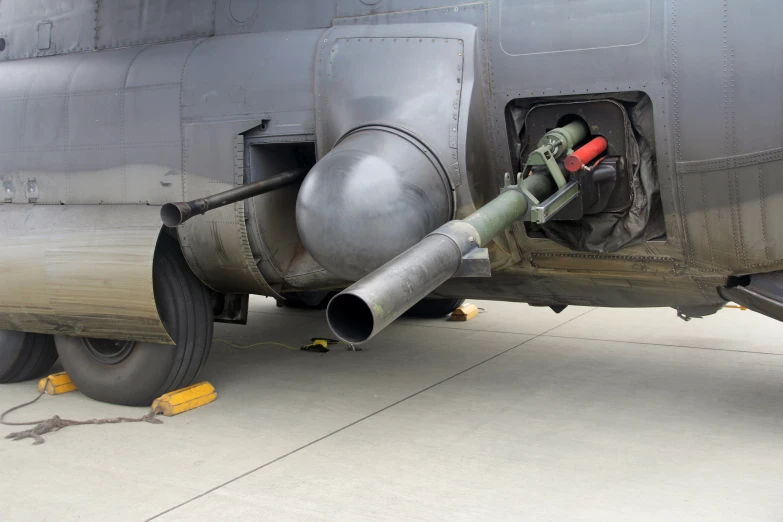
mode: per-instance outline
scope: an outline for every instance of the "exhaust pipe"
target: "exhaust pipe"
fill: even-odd
[[[210,210],[221,207],[266,193],[290,185],[301,182],[310,169],[305,168],[299,168],[284,172],[273,177],[237,187],[214,195],[186,202],[167,203],[163,205],[160,212],[162,220],[165,226],[172,228],[179,226],[195,216],[203,214]]]
[[[479,250],[514,222],[522,218],[529,211],[529,197],[541,201],[555,189],[550,177],[545,175],[533,175],[513,186],[506,186],[499,196],[464,219],[449,222],[434,231],[412,247],[334,297],[327,307],[327,321],[334,334],[344,341],[354,344],[366,342],[447,280],[456,275],[489,275],[487,250]],[[477,273],[470,271],[471,262],[483,256],[485,270]]]
[[[457,244],[449,237],[439,234],[438,229],[423,240],[333,298],[327,307],[327,320],[332,331],[342,340],[354,344],[365,342],[382,330],[408,309],[454,275],[460,266],[462,254]]]

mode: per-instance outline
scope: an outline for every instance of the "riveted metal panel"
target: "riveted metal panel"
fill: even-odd
[[[306,30],[329,27],[335,15],[335,0],[217,0],[216,13],[216,34],[260,33],[265,32]]]
[[[136,55],[125,75],[125,89],[138,89],[153,90],[171,87],[179,87],[187,58],[199,41],[183,41],[161,45],[154,45],[144,46]]]
[[[115,89],[113,92],[71,94],[67,99],[68,126],[66,130],[67,138],[67,146],[71,148],[91,148],[112,147],[117,149],[121,146],[122,136],[122,110],[123,94]],[[34,112],[44,112],[39,110]]]
[[[595,15],[577,17],[573,22],[567,22],[567,16],[560,23],[575,23],[587,25],[600,20],[600,27],[621,26],[633,20],[640,32],[635,39],[629,34],[618,44],[616,32],[590,30],[574,37],[562,29],[551,34],[549,39],[536,41],[536,46],[525,43],[525,36],[513,36],[522,39],[509,49],[507,44],[514,34],[524,29],[508,23],[514,20],[526,20],[532,10],[543,9],[549,14],[542,20],[531,19],[547,25],[553,23],[554,13],[550,12],[549,2],[539,8],[540,2],[495,0],[489,3],[490,13],[490,26],[500,30],[491,32],[492,79],[494,91],[519,97],[546,96],[636,90],[643,84],[650,86],[664,78],[665,70],[663,27],[664,0],[634,0],[627,2],[618,2],[617,6]],[[585,38],[589,47],[583,48],[571,38]]]
[[[495,197],[502,186],[502,176],[498,171],[493,150],[494,134],[491,130],[493,119],[488,102],[490,94],[489,75],[489,58],[487,49],[488,31],[486,16],[486,6],[484,2],[473,2],[443,7],[444,2],[434,1],[383,1],[373,5],[365,4],[357,0],[354,6],[347,0],[338,5],[342,15],[353,13],[361,16],[338,18],[334,21],[334,26],[422,24],[467,24],[475,27],[475,38],[466,40],[462,101],[459,106],[466,111],[467,117],[460,116],[460,125],[449,125],[449,145],[460,164],[460,180],[456,181],[457,216],[466,216],[485,202]],[[474,176],[470,185],[460,183],[461,179],[467,179],[469,172],[482,172],[480,176]],[[396,9],[411,9],[392,12]]]
[[[778,80],[783,72],[783,37],[778,28],[783,5],[773,0],[759,2],[751,8],[740,2],[687,2],[671,0],[669,21],[672,118],[677,166],[680,206],[684,221],[688,258],[700,271],[746,273],[780,269],[783,265],[783,231],[778,225],[782,219],[780,172],[783,166],[783,103]],[[766,34],[763,46],[747,36],[749,26],[757,34]]]
[[[13,187],[13,203],[143,203],[154,204],[213,194],[242,183],[242,152],[235,149],[239,134],[267,121],[269,132],[281,134],[313,133],[312,61],[319,30],[288,39],[289,35],[248,35],[244,40],[212,42],[190,41],[2,64],[11,81],[0,86],[0,109],[18,128],[0,147],[0,179]],[[194,270],[205,282],[225,291],[252,292],[274,295],[259,273],[247,239],[243,204],[213,213],[199,236],[199,219],[183,235],[183,247]],[[273,114],[263,112],[264,107],[282,112]]]
[[[533,277],[517,267],[493,273],[490,285],[485,278],[452,278],[436,291],[437,296],[458,297],[468,295],[478,299],[517,301],[550,305],[555,304],[586,306],[631,307],[673,307],[691,305],[718,304],[723,302],[714,289],[725,282],[725,278],[713,275],[698,279],[688,276],[666,275],[660,272],[646,273],[631,273],[627,271],[594,273],[574,273],[567,270],[543,270]],[[610,262],[604,263],[604,268],[612,270]]]
[[[195,41],[150,47],[139,47],[84,54],[2,63],[4,83],[0,87],[0,112],[16,126],[12,129],[0,128],[0,150],[6,161],[0,162],[0,178],[15,187],[14,203],[30,202],[25,186],[33,180],[37,188],[36,203],[72,204],[93,203],[156,203],[181,199],[181,141],[179,137],[180,107],[180,79],[185,60]],[[146,68],[156,73],[166,71],[161,77],[146,73]]]
[[[499,0],[499,44],[503,51],[510,55],[520,55],[559,52],[638,45],[650,35],[650,0],[626,0],[616,5],[611,14],[606,13],[606,0],[583,0],[579,2],[568,0],[552,0],[527,4],[524,9],[516,9],[520,0]]]
[[[612,272],[616,273],[625,272],[641,273],[648,277],[663,274],[677,275],[677,270],[673,259],[664,257],[644,256],[636,255],[618,256],[614,255],[608,256],[601,256],[575,253],[570,255],[544,254],[532,254],[531,263],[534,267],[553,270],[568,270],[573,273],[582,272]],[[577,269],[570,260],[579,260],[580,265]]]
[[[475,27],[464,24],[410,24],[379,26],[353,26],[348,24],[337,26],[326,33],[319,45],[316,67],[316,100],[319,158],[329,151],[339,138],[351,130],[364,125],[386,125],[400,129],[417,137],[435,154],[454,186],[459,186],[465,177],[464,146],[455,151],[450,145],[450,135],[456,125],[463,140],[467,130],[469,103],[462,104],[463,99],[470,100],[475,78],[474,47],[476,35]],[[354,79],[348,83],[342,81],[345,77]]]
[[[3,64],[2,74],[5,75],[5,71],[12,71],[30,67],[34,72],[34,77],[26,92],[28,98],[59,97],[66,97],[71,85],[73,76],[86,58],[87,54],[77,54],[61,57],[50,57]],[[2,89],[5,91],[5,84]]]
[[[312,110],[313,105],[312,80],[313,53],[321,31],[315,30],[292,33],[271,33],[236,35],[207,40],[195,50],[190,58],[184,80],[183,104],[183,118],[187,121],[214,119],[230,119],[235,116],[266,115],[277,112]]]
[[[0,34],[6,41],[6,48],[0,55],[0,61],[85,51],[93,49],[95,33],[95,23],[98,0],[3,0],[0,4]]]
[[[313,130],[312,64],[314,49],[322,31],[304,31],[297,33],[272,33],[230,36],[206,41],[195,49],[190,58],[183,77],[182,106],[183,166],[185,176],[183,180],[184,200],[211,195],[244,183],[244,141],[241,134],[267,122],[265,134],[290,135]],[[185,255],[193,271],[209,286],[222,291],[280,296],[264,280],[256,265],[247,235],[244,202],[240,202],[192,219],[177,230]]]
[[[491,110],[493,117],[492,153],[501,172],[512,170],[511,153],[506,135],[506,107],[513,99],[583,95],[588,96],[635,91],[647,93],[652,101],[660,193],[666,220],[666,243],[656,248],[664,255],[680,260],[684,257],[680,231],[682,227],[676,191],[674,160],[671,154],[671,131],[668,98],[665,28],[666,0],[636,0],[616,3],[609,8],[597,8],[593,2],[586,2],[566,11],[562,23],[597,25],[604,28],[601,32],[589,27],[579,34],[561,30],[552,32],[548,38],[541,37],[532,42],[522,27],[511,24],[511,20],[529,20],[530,24],[540,22],[545,26],[555,23],[552,7],[560,4],[525,1],[488,0],[489,26],[498,30],[490,31]],[[523,226],[514,226],[514,237],[524,252],[543,252],[569,254],[570,250],[544,240],[528,238]],[[638,28],[638,35],[625,31],[625,24]],[[624,27],[613,32],[605,29],[613,25]],[[540,17],[529,17],[530,12],[539,10]]]
[[[124,87],[126,74],[129,68],[143,48],[136,48],[114,49],[107,52],[95,52],[83,57],[77,68],[73,71],[68,83],[68,94],[75,95],[94,93],[105,93],[116,92]]]
[[[202,37],[214,35],[215,15],[215,0],[101,0],[97,14],[97,22],[95,44],[96,49],[113,48]]]
[[[228,293],[250,293],[280,297],[266,282],[257,267],[248,241],[245,219],[245,202],[241,201],[234,204],[215,209],[207,214],[195,217],[181,226],[177,230],[183,252],[191,268],[205,284],[217,290]],[[185,185],[186,200],[219,193],[244,183],[241,163],[244,157],[243,141],[240,134],[260,124],[262,120],[241,120],[221,123],[188,123],[183,128],[186,152],[184,170],[187,174]],[[202,156],[188,152],[200,148],[208,148],[211,159],[207,165],[192,162]],[[213,172],[222,174],[210,177],[197,174],[205,171],[211,167]]]
[[[408,17],[407,12],[410,11],[443,7],[441,8],[463,5],[468,2],[450,2],[447,0],[337,0],[337,16],[342,17],[346,17],[370,15],[399,12],[405,12],[404,16]]]

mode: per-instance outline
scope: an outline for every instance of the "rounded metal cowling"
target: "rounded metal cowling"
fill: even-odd
[[[372,127],[358,130],[346,136],[311,169],[299,191],[296,212],[297,227],[305,248],[321,266],[331,273],[350,281],[358,280],[417,243],[428,234],[449,220],[452,211],[450,187],[426,148],[407,135],[385,128]]]

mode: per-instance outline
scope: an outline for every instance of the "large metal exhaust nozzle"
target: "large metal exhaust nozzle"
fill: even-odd
[[[463,220],[452,221],[440,227],[412,247],[357,282],[333,298],[327,307],[327,321],[334,334],[344,341],[355,344],[367,341],[450,278],[454,276],[489,276],[489,259],[484,246],[512,223],[523,216],[528,211],[528,200],[521,190],[510,187],[499,196]],[[539,180],[534,179],[524,185],[531,186]],[[547,188],[537,184],[535,188]]]
[[[327,320],[332,331],[342,340],[355,344],[363,343],[375,335],[456,273],[460,266],[462,255],[456,243],[448,237],[441,235],[437,231],[336,296],[331,300],[327,309]]]

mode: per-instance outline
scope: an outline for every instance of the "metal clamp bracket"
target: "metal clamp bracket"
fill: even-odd
[[[516,184],[512,185],[510,176],[507,172],[504,177],[504,186],[501,192],[514,191],[521,193],[528,201],[527,211],[520,219],[524,221],[533,221],[539,223],[544,223],[549,220],[560,210],[564,208],[579,194],[579,183],[575,180],[568,182],[560,189],[553,194],[554,186],[551,179],[546,174],[535,174],[523,179],[521,172],[516,175]]]
[[[491,277],[489,253],[488,255],[488,249],[479,247],[477,243],[479,235],[477,230],[471,225],[463,221],[455,220],[447,223],[429,235],[442,235],[452,240],[463,255],[458,270],[452,277]]]
[[[580,194],[580,186],[578,180],[572,180],[562,187],[550,197],[543,202],[535,205],[531,207],[530,214],[531,221],[534,221],[539,224],[543,224],[551,220],[557,213],[563,209]]]
[[[551,144],[547,144],[530,153],[527,163],[523,169],[525,173],[530,166],[545,165],[558,187],[562,187],[566,184],[566,180],[555,158],[556,151],[556,147]]]

